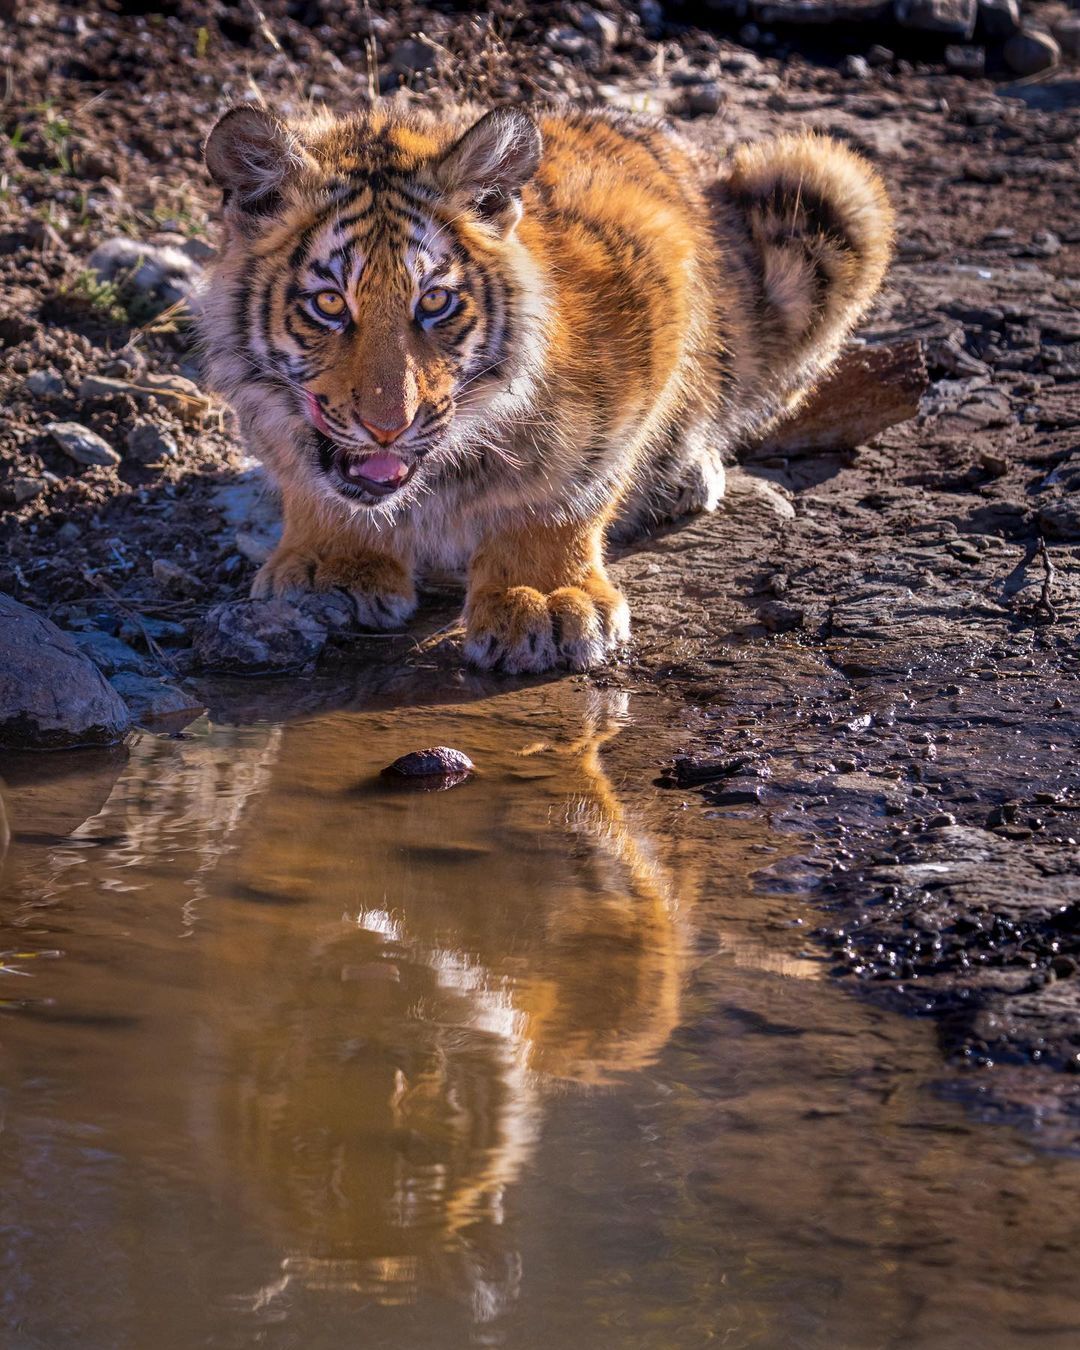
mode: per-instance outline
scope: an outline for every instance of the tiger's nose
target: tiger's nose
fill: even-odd
[[[412,419],[403,422],[395,427],[387,428],[361,418],[361,424],[379,445],[389,445],[396,441],[402,434],[408,430],[412,423]]]

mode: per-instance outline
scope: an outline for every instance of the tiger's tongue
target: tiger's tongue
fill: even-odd
[[[408,466],[397,456],[388,452],[380,452],[362,459],[350,458],[347,465],[347,473],[350,478],[361,478],[387,486],[399,484],[408,475]]]

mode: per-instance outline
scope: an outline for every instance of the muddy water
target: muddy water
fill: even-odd
[[[799,897],[762,894],[753,877],[781,856],[783,843],[751,815],[709,819],[700,804],[651,786],[656,764],[679,742],[684,712],[564,683],[475,701],[328,715],[295,725],[197,726],[185,740],[142,738],[127,755],[9,765],[0,917],[2,1066],[0,1343],[15,1350],[339,1349],[343,1347],[688,1350],[694,1347],[1073,1347],[1080,1343],[1080,1161],[1035,1150],[1024,1136],[978,1124],[933,1090],[943,1070],[928,1026],[867,1008],[832,989],[804,936],[815,917]],[[394,791],[376,773],[399,753],[435,742],[467,750],[481,770],[474,782],[440,794]]]

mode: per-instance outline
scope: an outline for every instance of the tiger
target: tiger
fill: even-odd
[[[604,567],[608,542],[719,504],[734,446],[793,409],[828,367],[881,285],[892,252],[893,216],[883,183],[870,164],[837,140],[811,132],[780,135],[712,159],[659,120],[608,110],[506,107],[426,112],[384,102],[341,116],[325,111],[289,121],[254,103],[232,108],[217,121],[205,143],[205,165],[222,193],[223,240],[201,307],[209,380],[236,411],[242,432],[281,489],[282,540],[252,581],[254,599],[344,591],[361,627],[401,628],[417,610],[417,577],[450,570],[465,576],[463,657],[472,668],[516,674],[589,669],[615,656],[629,633],[628,605]]]

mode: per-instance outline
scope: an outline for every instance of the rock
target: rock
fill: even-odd
[[[569,10],[570,16],[577,28],[588,36],[597,40],[604,50],[612,50],[619,40],[619,25],[613,18],[590,5],[584,4],[572,4]]]
[[[866,53],[866,60],[869,66],[876,68],[891,65],[895,59],[895,52],[879,44],[874,44]]]
[[[81,653],[90,659],[107,678],[121,673],[147,674],[150,668],[142,656],[126,643],[111,635],[99,630],[91,630],[72,634],[72,640]]]
[[[133,617],[126,618],[120,626],[119,635],[125,641],[144,648],[147,644],[147,638],[161,647],[184,645],[188,642],[188,630],[184,624],[172,621],[143,616],[137,620]]]
[[[178,458],[179,450],[175,439],[152,422],[147,420],[141,420],[134,423],[129,432],[126,441],[127,457],[146,466],[161,464],[168,460]]]
[[[197,659],[205,670],[249,676],[285,673],[303,668],[319,655],[327,641],[327,628],[306,616],[294,605],[282,599],[260,601],[238,601],[219,604],[208,612],[196,634],[194,648]]]
[[[706,81],[685,87],[675,101],[672,110],[678,114],[692,116],[717,114],[724,104],[725,96],[722,86],[717,81]]]
[[[152,573],[154,581],[168,593],[176,596],[193,597],[199,595],[203,588],[203,583],[185,569],[169,559],[157,558],[152,561]]]
[[[639,0],[637,8],[645,35],[653,40],[657,40],[663,36],[665,24],[663,7],[659,0]]]
[[[40,495],[46,489],[46,483],[44,479],[18,476],[9,480],[5,486],[6,494],[13,500],[16,505],[20,505]]]
[[[449,747],[438,746],[411,752],[397,759],[383,771],[383,775],[392,779],[411,780],[416,786],[427,789],[440,789],[454,786],[467,780],[475,772],[473,763],[465,753]]]
[[[142,723],[168,719],[179,719],[192,720],[206,711],[205,705],[196,698],[173,686],[158,680],[135,673],[124,672],[116,675],[110,681],[113,687],[124,700],[134,721]]]
[[[199,310],[194,293],[201,279],[202,268],[183,251],[170,245],[157,245],[120,236],[104,242],[95,249],[87,260],[87,266],[101,280],[132,288],[142,301],[148,318],[183,300],[192,314]]]
[[[722,806],[751,805],[761,803],[764,794],[762,786],[751,781],[739,786],[738,780],[731,780],[731,785],[723,788],[706,790],[705,795],[708,801],[715,805]]]
[[[858,55],[847,55],[840,64],[841,74],[848,78],[863,80],[868,78],[870,70],[867,60],[863,57]]]
[[[572,59],[582,59],[590,57],[594,51],[594,45],[585,35],[575,28],[563,27],[549,30],[545,39],[548,46],[557,53]]]
[[[37,370],[28,375],[24,383],[25,390],[33,396],[47,398],[61,396],[66,392],[66,385],[61,376],[52,370]]]
[[[340,632],[352,629],[357,626],[356,608],[351,597],[343,591],[337,590],[329,592],[319,593],[313,592],[299,597],[291,601],[306,617],[323,626],[330,632]]]
[[[55,422],[47,424],[45,429],[68,457],[82,466],[116,467],[121,461],[121,457],[106,441],[88,428],[75,422]]]
[[[410,38],[396,45],[390,55],[390,66],[394,73],[403,77],[408,77],[434,68],[437,63],[439,51],[433,44],[421,38]]]
[[[1052,31],[1061,51],[1070,60],[1080,60],[1080,15],[1072,14],[1063,18],[1053,25]]]
[[[955,44],[946,45],[944,56],[946,67],[955,73],[971,77],[981,76],[985,72],[986,54],[984,47]]]
[[[999,40],[1007,39],[1020,28],[1020,9],[1019,0],[978,0],[978,23],[987,37]]]
[[[186,424],[199,426],[210,408],[210,402],[202,393],[194,382],[181,375],[171,374],[145,373],[130,381],[95,375],[86,376],[79,386],[79,398],[89,401],[127,395],[142,404],[153,398],[173,410]]]
[[[72,638],[46,619],[7,596],[0,595],[0,745],[9,748],[51,749],[83,745],[112,744],[122,739],[132,724],[126,705],[93,663],[81,653]]]
[[[1061,53],[1057,42],[1048,34],[1031,29],[1023,29],[1008,39],[1002,50],[1003,57],[1010,70],[1020,76],[1029,76],[1054,67],[1059,63]]]
[[[1045,535],[1050,539],[1066,542],[1080,542],[1080,498],[1066,498],[1039,508],[1038,521]]]
[[[968,40],[973,36],[978,12],[977,0],[895,0],[894,12],[896,20],[901,26],[929,32],[946,34]]]

